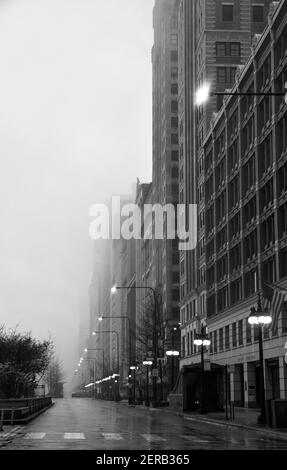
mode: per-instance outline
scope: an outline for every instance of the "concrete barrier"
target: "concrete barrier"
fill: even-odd
[[[10,424],[23,423],[27,422],[32,419],[36,416],[50,407],[53,403],[51,397],[42,397],[38,398],[14,399],[0,399],[0,414],[3,420],[3,424]]]

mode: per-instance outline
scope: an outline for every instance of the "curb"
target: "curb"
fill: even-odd
[[[228,428],[231,427],[253,431],[266,435],[270,437],[274,437],[282,439],[287,441],[287,433],[282,433],[284,432],[277,431],[270,429],[260,428],[239,423],[221,421],[213,418],[204,418],[197,416],[188,415],[184,413],[166,409],[160,408],[155,408],[147,407],[140,405],[134,406],[136,405],[130,405],[127,403],[123,402],[120,404],[124,405],[142,410],[146,410],[156,412],[161,412],[175,416],[180,417],[189,421],[195,421],[200,423],[204,423],[222,426],[224,426]]]

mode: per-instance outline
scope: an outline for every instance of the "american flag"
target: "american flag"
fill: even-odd
[[[287,291],[283,290],[279,287],[275,286],[271,286],[263,282],[263,290],[264,296],[263,309],[269,311],[272,318],[271,330],[272,334],[276,333],[278,327],[278,323],[279,315],[281,311],[283,302],[287,300]]]

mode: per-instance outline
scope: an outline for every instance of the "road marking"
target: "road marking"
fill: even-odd
[[[222,427],[226,426],[226,424],[216,423],[218,422],[211,421],[204,419],[205,420],[200,420],[195,418],[189,417],[184,416],[184,419],[191,421],[194,421],[198,423],[211,424],[215,425],[216,426]]]
[[[4,439],[11,436],[12,437],[17,434],[21,430],[21,426],[17,426],[13,428],[9,431],[3,434],[0,434],[0,438],[3,438]]]
[[[116,433],[102,433],[103,437],[107,440],[123,440],[123,438],[120,434]]]
[[[195,436],[181,435],[180,437],[189,441],[196,443],[208,443],[211,442],[207,440],[203,440],[199,438],[198,438]]]
[[[65,433],[64,435],[64,439],[79,440],[83,440],[85,439],[85,435],[82,433]]]
[[[154,434],[141,434],[142,437],[149,442],[153,441],[156,442],[162,442],[168,440]]]
[[[26,434],[24,438],[27,439],[39,440],[44,438],[46,435],[46,433],[41,433],[38,432],[34,433],[30,433]]]

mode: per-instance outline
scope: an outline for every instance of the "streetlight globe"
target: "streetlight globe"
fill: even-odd
[[[272,317],[269,315],[261,315],[263,316],[259,316],[258,320],[260,324],[268,325],[272,323]]]
[[[196,346],[200,346],[204,343],[201,342],[203,341],[199,339],[195,339],[194,342],[194,343]]]
[[[248,323],[251,325],[258,325],[259,321],[258,322],[258,317],[256,315],[252,314],[251,314],[248,319]]]
[[[98,319],[99,322],[102,322],[103,321],[103,317],[101,315]]]
[[[210,94],[210,84],[206,84],[208,83],[204,84],[196,91],[195,100],[196,107],[202,105],[207,102],[208,99]]]
[[[92,334],[94,337],[96,334],[95,330]]]
[[[86,354],[88,351],[88,349],[86,347],[84,351]]]
[[[202,345],[203,343],[203,346],[209,347],[211,345],[211,341],[207,339],[204,339]]]
[[[146,366],[150,366],[154,363],[151,361],[143,361],[143,365]]]
[[[111,289],[111,293],[114,294],[117,292],[117,287],[115,286],[114,285]]]

